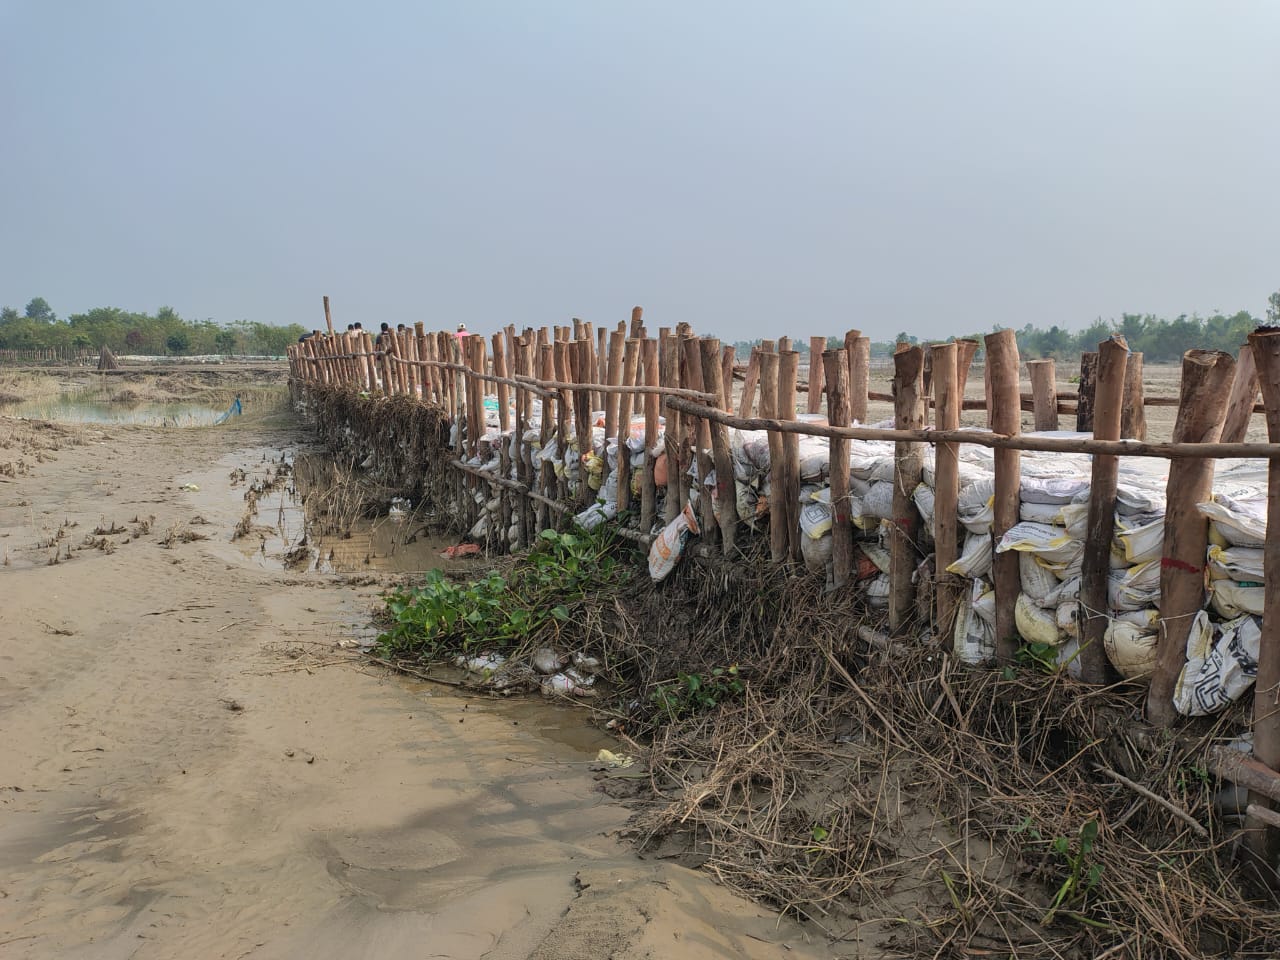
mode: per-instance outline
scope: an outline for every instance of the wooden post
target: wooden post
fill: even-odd
[[[323,305],[328,335],[333,337],[334,331],[330,308],[330,301],[328,295],[323,295]]]
[[[959,600],[959,590],[946,568],[959,557],[957,511],[959,490],[958,443],[940,443],[935,448],[934,506],[933,535],[935,546],[935,608],[936,636],[950,639],[953,630],[955,613]],[[959,349],[956,343],[936,344],[931,347],[936,428],[944,430],[958,429],[961,409],[961,397],[957,389],[958,372],[957,363]]]
[[[850,381],[850,411],[852,420],[860,424],[866,424],[867,417],[870,365],[870,338],[859,335],[853,338],[852,343],[847,338],[846,342],[849,353]]]
[[[890,591],[889,626],[892,633],[899,635],[904,633],[915,607],[915,589],[913,578],[918,562],[916,545],[919,539],[920,517],[913,499],[915,489],[921,481],[923,464],[922,443],[898,440],[895,444],[895,467],[893,497],[893,514],[890,545]],[[894,386],[895,428],[900,429],[924,429],[923,349],[912,345],[894,356],[895,371]]]
[[[631,419],[633,396],[630,392],[622,392],[620,396],[619,418],[617,435],[618,447],[618,485],[617,506],[619,513],[630,509],[631,499],[631,484],[630,451],[627,445],[631,435]],[[628,340],[625,344],[621,385],[633,386],[636,380],[640,349],[640,341]]]
[[[493,358],[493,372],[495,377],[502,378],[507,378],[506,350],[504,335],[496,332],[492,336]],[[499,415],[500,432],[507,433],[511,429],[509,405],[509,389],[507,384],[500,382],[496,384]]]
[[[1019,358],[1015,335],[1012,330],[1000,330],[985,337],[986,360],[984,378],[989,391],[988,417],[994,433],[1013,436],[1021,433]],[[1014,615],[1018,595],[1021,590],[1018,555],[1013,551],[993,554],[992,577],[995,593],[995,616],[997,656],[1001,663],[1012,663],[1020,641]],[[997,541],[1019,521],[1020,490],[1020,455],[1018,451],[998,449],[994,454],[994,512],[993,537]]]
[[[746,373],[739,408],[740,415],[745,418],[750,418],[755,408],[754,397],[759,380],[761,346],[752,346]]]
[[[1055,431],[1059,429],[1056,386],[1056,365],[1054,359],[1027,360],[1027,367],[1033,395],[1034,427],[1035,431]]]
[[[1259,649],[1253,708],[1253,757],[1272,771],[1280,770],[1280,461],[1270,460],[1268,471],[1268,518],[1264,554],[1264,612]],[[1249,335],[1264,406],[1269,442],[1280,443],[1280,330],[1264,328]],[[1245,818],[1251,848],[1263,863],[1269,866],[1274,864],[1277,844],[1277,831],[1262,827],[1257,816]],[[1250,794],[1250,802],[1262,808],[1272,808],[1271,800],[1257,794]],[[1273,872],[1270,882],[1275,883]]]
[[[1076,432],[1092,432],[1094,423],[1095,385],[1098,362],[1098,355],[1095,351],[1081,354],[1078,389]]]
[[[973,359],[979,346],[978,341],[973,339],[956,339],[957,353],[956,365],[957,369],[956,382],[956,393],[961,401],[961,407],[963,410],[963,400]]]
[[[770,457],[770,546],[771,560],[776,564],[786,560],[788,553],[786,526],[788,514],[785,503],[785,458],[782,435],[776,431],[770,430],[767,434]],[[778,401],[779,355],[770,351],[760,353],[760,416],[770,419],[779,419]]]
[[[665,412],[664,448],[667,478],[664,508],[664,524],[671,523],[682,510],[680,479],[680,452],[682,431],[682,414],[678,411],[668,408]],[[660,336],[659,351],[660,381],[664,388],[679,388],[679,343],[668,331],[666,336]]]
[[[830,441],[830,494],[832,525],[832,560],[833,586],[840,587],[852,581],[853,561],[853,533],[850,510],[850,479],[849,460],[850,440],[833,437]],[[828,421],[833,426],[850,426],[849,381],[848,353],[843,349],[825,350],[822,357],[828,396]]]
[[[809,340],[809,373],[808,380],[807,413],[816,414],[820,412],[822,396],[824,385],[824,370],[823,355],[826,345],[826,338],[819,336],[811,336]]]
[[[1204,606],[1204,569],[1208,539],[1208,520],[1196,507],[1211,497],[1214,469],[1213,459],[1173,459],[1169,466],[1159,600],[1160,619],[1156,663],[1147,699],[1148,720],[1159,726],[1171,726],[1176,716],[1173,700],[1177,679],[1185,664],[1185,649],[1192,617]],[[1228,385],[1233,378],[1235,365],[1231,355],[1217,351],[1189,350],[1183,356],[1179,406],[1172,438],[1174,442],[1219,442],[1227,405]]]
[[[641,533],[648,534],[652,531],[656,510],[655,447],[659,431],[660,406],[661,396],[655,392],[644,396],[645,426],[645,438],[644,471],[641,492]],[[648,386],[657,388],[660,384],[658,345],[656,340],[647,338],[642,341],[643,382]]]
[[[782,436],[783,469],[782,486],[787,554],[797,563],[803,560],[800,546],[799,509],[800,476],[798,450],[798,435],[785,432]],[[776,419],[786,421],[795,420],[796,386],[799,361],[799,354],[792,349],[779,354]]]
[[[721,407],[727,412],[732,413],[734,408],[733,399],[733,370],[735,362],[735,352],[733,346],[723,346],[720,360],[721,366],[722,400]]]
[[[713,493],[719,510],[718,522],[723,552],[726,557],[732,557],[735,552],[736,529],[738,521],[736,503],[736,484],[728,437],[728,428],[723,424],[712,421],[709,425],[716,481]],[[705,391],[723,398],[722,365],[723,356],[719,339],[707,338],[700,343]]]
[[[584,509],[590,505],[594,497],[587,481],[587,468],[585,459],[593,452],[591,422],[591,392],[588,388],[574,391],[574,413],[579,459],[578,469],[579,481],[576,501],[579,509]],[[585,339],[573,340],[570,356],[576,384],[589,385],[592,379],[592,341]]]
[[[718,537],[718,526],[714,513],[710,491],[706,486],[705,482],[712,468],[712,456],[710,448],[710,426],[704,418],[696,417],[694,424],[694,446],[693,455],[697,463],[697,489],[698,493],[700,534],[704,545],[713,546]],[[683,385],[698,391],[705,391],[705,381],[702,369],[700,337],[686,337],[681,341],[684,348]]]
[[[610,334],[606,364],[606,373],[604,382],[609,385],[617,385],[621,383],[621,378],[623,355],[626,338],[622,332],[615,330]],[[621,398],[621,393],[611,393],[605,396],[605,438],[618,437],[618,415]]]
[[[1082,624],[1079,662],[1083,681],[1100,685],[1107,681],[1108,665],[1103,641],[1108,619],[1108,578],[1110,570],[1110,552],[1115,530],[1115,504],[1117,484],[1118,457],[1095,454],[1092,459],[1092,474],[1080,593]],[[1097,375],[1094,396],[1094,435],[1096,439],[1114,440],[1120,438],[1128,348],[1123,337],[1114,336],[1099,344]]]
[[[632,308],[630,326],[629,338],[634,339],[639,339],[643,321],[643,308],[638,305]]]
[[[1252,349],[1247,343],[1240,350],[1227,406],[1221,438],[1222,442],[1242,442],[1247,435],[1254,409],[1254,404],[1259,392],[1259,382]]]
[[[551,440],[554,424],[563,427],[563,407],[562,394],[553,398],[543,396],[539,439],[540,449],[544,451]],[[551,341],[544,341],[539,337],[538,363],[539,375],[545,382],[555,379],[554,347]],[[539,491],[547,499],[555,499],[557,495],[557,485],[553,463],[542,459],[538,469]],[[538,502],[535,524],[539,533],[553,524],[546,503]],[[557,434],[557,443],[561,443],[561,437]]]
[[[1147,435],[1145,412],[1143,376],[1143,354],[1139,352],[1131,352],[1127,357],[1121,432],[1122,437],[1146,441]]]

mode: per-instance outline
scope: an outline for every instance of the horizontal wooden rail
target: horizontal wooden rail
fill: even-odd
[[[1063,438],[1019,435],[1006,436],[970,430],[905,430],[864,427],[833,427],[801,421],[738,417],[717,409],[676,397],[669,397],[665,404],[670,408],[739,429],[762,430],[822,437],[844,437],[849,439],[940,443],[944,442],[967,443],[995,449],[1144,457],[1168,459],[1189,458],[1243,458],[1280,459],[1280,443],[1151,443],[1133,440],[1100,440],[1085,438]]]

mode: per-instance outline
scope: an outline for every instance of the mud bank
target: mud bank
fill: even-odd
[[[596,789],[593,757],[609,741],[586,725],[580,709],[463,696],[390,676],[353,657],[381,588],[378,571],[353,575],[283,569],[230,539],[244,505],[230,472],[296,448],[300,438],[292,419],[250,415],[223,428],[59,427],[0,418],[0,461],[16,465],[0,479],[0,665],[0,952],[6,957],[592,957],[755,957],[847,955],[699,875],[664,861],[642,861],[612,835],[629,813]]]

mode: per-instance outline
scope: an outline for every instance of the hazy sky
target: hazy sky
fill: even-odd
[[[749,2],[568,0],[413,2],[122,0],[0,0],[0,303],[18,306],[41,294],[61,316],[103,304],[150,311],[167,303],[187,317],[322,325],[321,294],[331,295],[337,321],[465,323],[474,330],[584,318],[612,324],[642,303],[651,328],[684,320],[721,338],[836,333],[855,326],[877,339],[905,330],[927,338],[1032,322],[1082,327],[1099,315],[1250,310],[1259,316],[1280,278],[1280,2],[1142,2]]]

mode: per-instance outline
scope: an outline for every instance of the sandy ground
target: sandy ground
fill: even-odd
[[[629,812],[597,790],[590,762],[605,739],[573,708],[462,697],[368,668],[342,646],[362,631],[379,586],[361,580],[270,569],[229,539],[244,506],[227,467],[296,445],[300,434],[289,421],[247,417],[225,428],[51,427],[0,417],[0,873],[0,956],[7,958],[455,958],[830,957],[852,954],[668,861],[642,861],[612,834]]]

